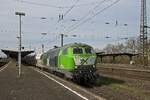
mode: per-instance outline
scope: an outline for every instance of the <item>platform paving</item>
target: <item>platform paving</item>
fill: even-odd
[[[20,78],[18,76],[18,68],[15,61],[11,61],[6,68],[0,71],[0,100],[83,100],[83,99],[66,89],[53,81],[48,79],[32,69],[27,66],[22,65],[22,74]],[[0,69],[2,69],[1,67]]]

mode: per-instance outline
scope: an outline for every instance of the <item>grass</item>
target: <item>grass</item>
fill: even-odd
[[[128,85],[120,84],[111,84],[110,86],[112,90],[119,92],[119,91],[123,91],[128,93],[137,97],[140,97],[144,99],[142,100],[150,100],[150,91],[144,91],[140,89],[140,90],[136,88],[127,86]]]
[[[116,83],[120,84],[124,83],[124,81],[116,79],[103,76],[100,76],[96,81],[95,83],[97,86],[108,85]]]
[[[122,92],[127,93],[132,96],[135,97],[140,98],[142,100],[150,100],[150,90],[142,90],[135,87],[126,85],[125,82],[125,81],[112,78],[101,76],[100,76],[98,80],[97,80],[95,84],[97,85],[95,86],[104,86],[102,85],[106,86],[107,85],[112,91],[117,92]]]

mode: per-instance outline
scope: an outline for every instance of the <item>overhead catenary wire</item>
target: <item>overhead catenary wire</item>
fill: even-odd
[[[27,4],[39,6],[44,7],[48,7],[60,9],[60,8],[63,9],[71,8],[71,6],[60,6],[47,4],[34,2],[30,1],[22,0],[13,0],[16,1]],[[89,3],[85,3],[76,5],[73,7],[79,7],[87,6],[99,3],[97,2],[91,2]]]
[[[68,7],[69,9],[69,6]]]
[[[22,0],[13,0],[16,1],[23,3],[34,5],[47,7],[58,8],[70,8],[66,6],[61,7],[63,6],[57,6],[48,4],[44,4],[30,1]]]
[[[56,26],[59,22],[64,20],[64,16],[65,18],[66,16],[70,11],[71,13],[71,11],[76,5],[80,0],[76,0],[76,2],[63,14],[59,14],[59,18],[55,25],[53,26]]]
[[[96,6],[94,6],[94,8],[90,9],[90,11],[79,20],[81,21],[84,20],[89,14],[93,12],[93,10],[94,10],[99,7],[100,5],[102,5],[104,2],[106,2],[106,1],[111,1],[111,0],[102,0],[102,1],[97,2]],[[71,9],[75,6],[79,0],[76,1],[76,3],[71,7]],[[74,25],[72,25],[69,28],[73,27]],[[62,21],[60,20],[57,22]],[[70,11],[70,9],[68,11]],[[65,31],[65,29],[63,31]],[[76,24],[75,24],[76,25]]]
[[[104,8],[96,13],[92,16],[86,19],[82,22],[70,29],[71,30],[66,31],[66,33],[68,33],[76,29],[83,24],[89,21],[95,17],[96,16],[103,12],[109,8],[115,5],[116,4],[120,1],[122,0],[116,0],[116,1]]]
[[[80,21],[84,20],[88,15],[92,13],[94,9],[95,9],[107,1],[111,1],[109,0],[104,0],[99,2],[98,2],[96,6],[93,7],[95,8],[89,9],[91,10],[87,13],[81,18],[80,17]],[[72,25],[67,29],[69,29],[77,24],[74,24]]]
[[[65,12],[63,16],[65,17],[75,6],[80,0],[77,0],[69,9]]]
[[[16,0],[14,1],[19,1],[23,3],[25,3],[37,5],[46,6],[58,8],[68,8],[69,6],[68,7],[66,6],[67,7],[63,6],[65,7],[60,6],[56,6],[52,5],[42,4],[34,2],[22,0]],[[74,7],[78,6],[82,6],[82,4],[81,5],[76,5],[79,0],[77,0],[74,5],[71,6],[64,14],[65,17]],[[91,3],[83,4],[84,5],[94,4],[98,3],[99,5],[99,2],[93,2]],[[98,4],[95,8],[94,6],[94,10],[97,6],[98,8]],[[102,2],[105,1],[106,1],[108,0],[103,0]],[[101,2],[100,2],[100,3],[101,3]]]
[[[62,21],[66,15],[70,12],[71,12],[71,11],[79,1],[80,0],[76,0],[76,2],[63,14],[59,14],[59,18],[58,22]]]
[[[104,8],[92,16],[86,19],[82,22],[74,26],[72,27],[74,28],[69,27],[68,29],[71,29],[66,32],[68,33],[76,29],[81,25],[89,21],[93,18],[101,13],[111,7],[115,4],[119,2],[121,0],[116,0],[116,1]]]

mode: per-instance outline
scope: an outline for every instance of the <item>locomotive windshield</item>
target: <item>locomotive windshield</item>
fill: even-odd
[[[83,52],[82,48],[73,48],[73,54],[83,54]]]
[[[95,52],[90,48],[85,48],[85,53],[88,54],[93,54]]]

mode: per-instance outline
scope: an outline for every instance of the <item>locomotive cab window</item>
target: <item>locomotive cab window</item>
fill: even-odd
[[[82,48],[73,48],[73,54],[83,54],[83,52]]]
[[[91,49],[93,48],[85,48],[85,53],[88,54],[93,54],[95,52]]]

